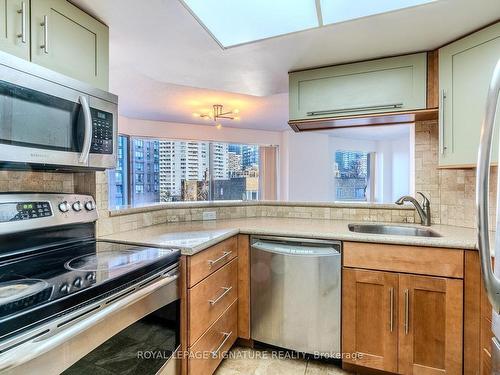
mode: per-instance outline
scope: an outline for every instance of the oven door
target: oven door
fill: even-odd
[[[180,306],[178,286],[178,268],[176,267],[151,281],[142,283],[139,290],[129,294],[125,291],[120,292],[119,296],[111,296],[108,300],[97,307],[90,305],[81,310],[89,312],[75,311],[56,320],[45,330],[42,326],[38,335],[0,354],[0,372],[8,374],[29,374],[41,373],[45,375],[58,374],[97,374],[102,373],[111,374],[138,373],[146,375],[177,375],[180,369],[177,353],[180,342]]]

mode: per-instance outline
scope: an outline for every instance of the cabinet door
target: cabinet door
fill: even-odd
[[[463,321],[463,280],[421,276],[405,275],[400,274],[399,279],[399,364],[398,369],[400,374],[462,374]]]
[[[439,82],[441,99],[439,123],[440,129],[440,166],[470,166],[476,164],[481,126],[485,112],[486,100],[489,85],[495,65],[500,58],[500,22],[440,49],[439,54]],[[493,144],[493,160],[498,161],[498,132],[497,130]],[[500,105],[497,112],[497,119],[500,119]]]
[[[343,353],[360,355],[359,359],[343,359],[348,363],[391,372],[397,372],[397,356],[398,352],[397,343],[398,338],[397,327],[398,275],[393,273],[369,271],[353,269],[343,269],[343,302],[342,306],[343,316],[342,330],[343,342]]]
[[[30,56],[30,4],[29,0],[0,0],[0,50],[15,55],[24,59],[29,60]]]
[[[364,114],[403,111],[426,108],[426,82],[427,60],[426,53],[410,55],[383,59],[290,73],[289,78],[290,120],[339,117]]]
[[[32,0],[32,61],[40,65],[90,84],[96,87],[106,90],[108,89],[108,71],[109,67],[108,44],[108,28],[104,25],[65,0]]]

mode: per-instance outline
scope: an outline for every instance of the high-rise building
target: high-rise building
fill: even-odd
[[[219,180],[224,180],[229,178],[228,165],[228,149],[229,145],[226,143],[211,143],[212,150],[211,155],[211,167],[212,179]]]
[[[202,181],[206,180],[209,166],[208,143],[204,142],[168,141],[160,141],[160,193],[161,201],[174,201],[181,200],[183,181]]]
[[[242,151],[242,164],[244,168],[254,166],[259,164],[259,146],[253,145],[241,145]]]
[[[230,151],[228,153],[228,170],[229,176],[230,178],[239,177],[242,175],[242,155],[239,153],[237,153]]]
[[[116,168],[112,171],[110,171],[109,180],[109,185],[114,187],[112,190],[110,187],[110,205],[119,206],[128,205],[128,137],[122,136],[118,136],[117,161]]]
[[[130,159],[132,175],[131,173],[131,187],[131,202],[133,205],[137,204],[155,202],[159,201],[160,192],[159,169],[159,140],[154,140],[137,138],[132,140],[130,151],[131,151]]]

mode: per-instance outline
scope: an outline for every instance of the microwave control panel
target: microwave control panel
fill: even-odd
[[[98,110],[94,108],[91,108],[92,120],[93,133],[92,144],[90,152],[96,154],[113,154],[113,114],[108,112]]]

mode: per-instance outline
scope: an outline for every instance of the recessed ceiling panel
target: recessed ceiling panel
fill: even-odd
[[[341,22],[363,17],[387,12],[406,8],[424,4],[436,1],[437,0],[354,0],[320,0],[323,20],[323,24],[329,24]]]
[[[229,47],[280,35],[291,33],[319,26],[315,0],[185,0],[181,0],[217,40],[224,47]]]

